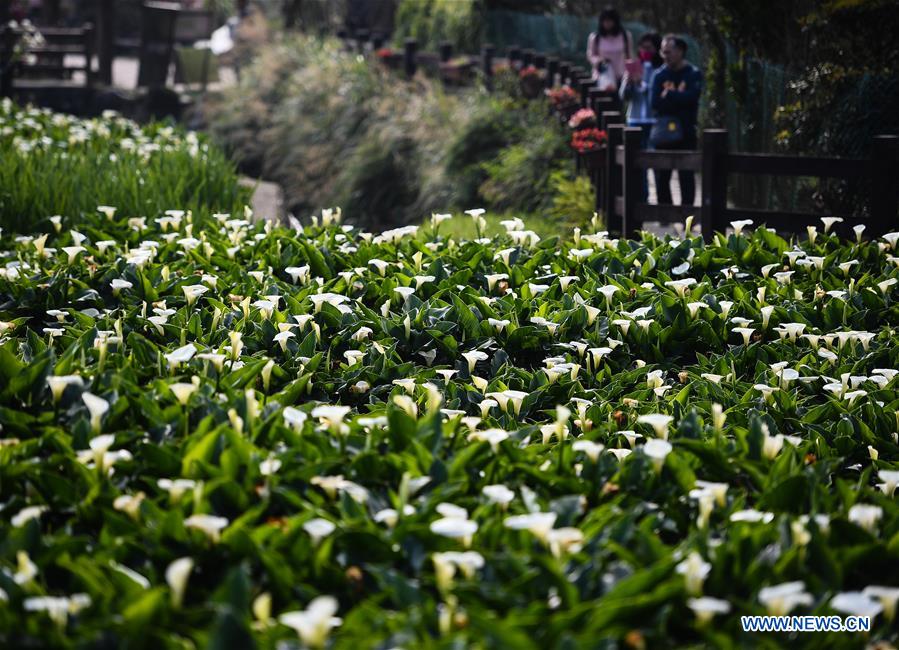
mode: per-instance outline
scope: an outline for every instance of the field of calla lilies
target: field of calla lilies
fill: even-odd
[[[439,234],[444,219],[484,219],[479,209],[373,235],[342,223],[340,210],[325,210],[306,227],[255,222],[249,212],[200,217],[178,207],[143,216],[105,205],[92,214],[37,222],[34,235],[2,235],[0,254],[0,641],[6,647],[610,648],[709,647],[894,647],[899,589],[899,443],[897,234],[840,240],[828,218],[799,242],[743,221],[706,244],[700,237],[615,239],[594,227],[543,240],[512,218],[502,236],[459,242]],[[741,632],[741,614],[859,614],[872,617],[871,632],[796,636]]]

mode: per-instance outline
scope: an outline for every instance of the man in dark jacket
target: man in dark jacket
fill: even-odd
[[[697,67],[686,61],[687,43],[680,37],[670,34],[665,36],[662,42],[661,54],[665,62],[653,75],[650,102],[656,117],[656,129],[668,128],[676,133],[679,124],[681,137],[676,140],[667,139],[664,144],[650,141],[654,148],[690,150],[697,149],[697,115],[702,86],[702,74]],[[695,180],[693,171],[678,171],[680,183],[682,205],[693,205],[695,200]],[[671,204],[670,182],[671,170],[655,170],[658,204]],[[661,133],[659,140],[665,140]]]

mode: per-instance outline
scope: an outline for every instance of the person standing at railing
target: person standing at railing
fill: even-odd
[[[631,40],[629,35],[623,27],[619,13],[613,8],[609,7],[603,10],[599,17],[597,31],[590,34],[588,38],[586,56],[591,65],[593,71],[592,78],[602,90],[616,91],[625,73],[625,62],[631,55]]]
[[[650,103],[650,92],[653,74],[664,63],[660,54],[662,38],[656,31],[643,34],[638,42],[638,60],[629,60],[625,62],[626,67],[619,92],[621,100],[627,103],[626,120],[627,126],[642,128],[641,149],[648,149],[651,128],[655,121]],[[643,200],[646,200],[648,193],[648,170],[644,170]]]
[[[699,101],[702,89],[703,80],[701,71],[686,60],[687,44],[682,38],[670,33],[663,38],[661,52],[664,63],[653,75],[650,94],[652,107],[656,120],[650,131],[650,145],[655,149],[680,150],[693,150],[697,148],[697,121]],[[678,170],[681,194],[681,205],[693,205],[695,201],[695,180],[693,171]],[[655,169],[658,204],[672,204],[670,188],[671,170]]]

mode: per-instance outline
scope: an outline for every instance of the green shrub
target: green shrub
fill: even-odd
[[[211,131],[238,159],[244,169],[283,185],[288,210],[302,218],[323,207],[341,203],[349,220],[376,230],[421,220],[435,210],[466,209],[479,205],[495,212],[509,209],[529,211],[547,209],[552,201],[549,174],[555,167],[572,167],[564,130],[547,117],[546,104],[500,93],[488,94],[476,88],[450,92],[420,76],[411,81],[342,50],[336,41],[299,36],[262,48],[255,62],[242,75],[240,84],[209,104],[208,113]],[[369,200],[354,199],[364,187],[375,189],[378,197],[401,197],[382,210]],[[413,170],[399,170],[400,155]],[[380,163],[388,164],[385,170],[373,169]]]
[[[476,0],[432,0],[425,2],[418,0],[402,0],[399,5],[395,17],[394,43],[400,47],[406,37],[414,37],[418,42],[419,51],[437,52],[441,42],[449,41],[458,53],[475,53],[479,51],[483,35],[483,2]]]
[[[460,130],[457,136],[448,145],[446,155],[446,169],[456,180],[457,201],[461,205],[475,204],[479,199],[478,192],[481,185],[488,177],[483,165],[497,156],[504,147],[521,138],[523,129],[518,116],[508,101],[492,100],[485,103]]]
[[[589,178],[585,175],[572,176],[570,172],[559,170],[552,173],[550,177],[550,184],[552,188],[553,200],[549,215],[562,224],[578,225],[588,222],[596,212],[595,195],[595,190]]]
[[[499,209],[510,209],[531,212],[548,208],[552,200],[550,177],[554,171],[571,167],[572,163],[567,143],[560,135],[560,126],[548,123],[541,128],[535,128],[520,142],[502,150],[497,158],[484,164],[487,178],[480,188],[480,193],[492,205]]]
[[[383,227],[393,226],[410,220],[412,208],[418,200],[421,182],[418,172],[416,145],[412,139],[401,135],[393,137],[383,133],[379,138],[366,141],[356,149],[342,176],[340,205],[344,206],[344,213],[348,219],[356,223],[377,224]]]

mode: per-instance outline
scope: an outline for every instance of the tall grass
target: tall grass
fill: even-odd
[[[419,221],[433,213],[479,207],[498,212],[545,212],[552,204],[555,187],[548,179],[557,168],[574,172],[565,130],[547,116],[545,103],[519,97],[517,75],[513,74],[508,90],[489,94],[476,87],[446,91],[420,74],[410,81],[374,62],[343,51],[337,41],[306,36],[294,36],[257,49],[254,62],[242,71],[240,84],[207,104],[207,116],[213,137],[224,145],[246,171],[282,184],[288,210],[301,219],[327,206],[342,205],[346,220],[376,230]]]
[[[0,226],[8,231],[28,232],[48,216],[57,215],[76,218],[95,211],[98,204],[115,206],[120,214],[131,216],[156,214],[167,209],[191,209],[199,220],[212,213],[237,211],[249,200],[249,190],[238,186],[235,167],[222,152],[199,135],[163,124],[142,127],[119,116],[108,114],[101,118],[84,120],[39,109],[18,107],[8,100],[0,103]]]

